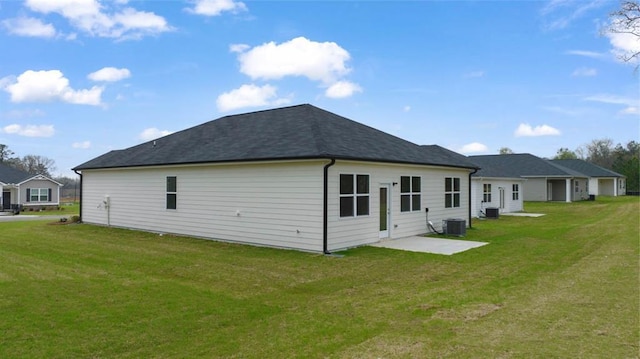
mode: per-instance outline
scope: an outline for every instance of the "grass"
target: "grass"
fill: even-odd
[[[34,210],[29,210],[29,207],[24,207],[23,211],[19,214],[24,215],[46,216],[55,215],[68,216],[79,215],[79,202],[66,202],[68,203],[63,203],[56,209]]]
[[[637,197],[615,198],[598,197],[597,202],[563,203],[526,203],[526,211],[548,213],[540,218],[502,217],[498,220],[477,221],[464,239],[486,241],[491,244],[452,256],[435,255],[366,247],[344,251],[342,259],[294,251],[261,248],[86,225],[52,226],[45,221],[0,223],[0,358],[114,357],[119,358],[162,357],[290,358],[405,358],[426,357],[561,358],[639,357],[639,252],[640,204]]]

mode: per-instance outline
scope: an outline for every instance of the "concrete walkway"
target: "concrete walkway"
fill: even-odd
[[[0,223],[4,222],[27,221],[36,221],[41,220],[58,221],[62,218],[68,218],[71,216],[65,215],[45,215],[41,216],[31,215],[0,215]]]
[[[372,244],[370,246],[385,248],[417,252],[421,252],[437,254],[450,255],[489,244],[484,242],[438,238],[415,236],[403,238],[391,240],[386,240]]]
[[[502,213],[499,215],[504,216],[509,216],[528,217],[540,217],[545,215],[546,214],[534,213],[528,213],[514,212],[512,213]]]

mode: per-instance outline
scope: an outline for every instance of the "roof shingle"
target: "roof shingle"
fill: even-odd
[[[382,162],[420,164],[468,168],[477,167],[467,157],[437,146],[421,146],[308,104],[223,117],[158,139],[122,150],[112,151],[75,167],[75,170],[162,165],[273,160],[327,158],[346,159]]]

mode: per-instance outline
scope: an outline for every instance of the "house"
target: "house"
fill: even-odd
[[[519,212],[525,210],[523,205],[524,199],[523,192],[525,179],[514,175],[509,176],[497,167],[487,164],[472,175],[471,188],[471,207],[473,217],[481,217],[485,216],[488,208],[497,208],[499,213],[504,213]]]
[[[623,175],[594,164],[578,159],[566,159],[564,160],[552,160],[552,162],[562,166],[584,174],[589,177],[589,182],[588,191],[590,195],[617,196],[626,195],[626,177]]]
[[[519,189],[522,193],[518,196],[525,201],[560,201],[569,202],[589,199],[589,177],[579,172],[533,155],[526,154],[510,154],[470,156],[469,159],[482,169],[474,174],[474,178],[487,177],[492,177],[510,179],[520,178],[526,180]]]
[[[33,175],[10,166],[0,163],[0,189],[2,193],[0,200],[0,209],[3,211],[15,210],[20,207],[25,208],[39,208],[51,206],[58,206],[60,199],[60,187],[63,185],[43,175]]]
[[[470,224],[469,179],[476,166],[464,156],[437,146],[420,146],[316,107],[307,104],[223,117],[152,141],[122,150],[112,151],[73,168],[81,177],[81,222],[260,245],[328,253],[337,250],[376,242],[383,238],[400,238],[428,232],[426,216],[438,226],[445,218],[463,218]]]

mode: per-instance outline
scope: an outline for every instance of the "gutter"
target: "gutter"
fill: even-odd
[[[79,215],[80,219],[79,221],[81,224],[83,216],[82,215],[82,195],[83,191],[82,189],[83,177],[81,172],[79,172],[75,169],[72,170],[80,177],[79,188]]]
[[[468,213],[469,229],[473,228],[472,225],[472,194],[471,196],[472,188],[472,181],[471,176],[476,173],[477,173],[479,169],[477,168],[476,168],[472,170],[474,171],[469,173],[468,188]]]
[[[333,166],[336,162],[335,158],[331,158],[329,163],[325,165],[323,171],[324,171],[323,194],[323,252],[326,256],[331,254],[328,249],[328,173],[329,167]]]

